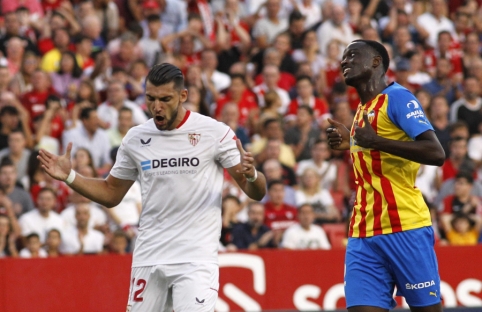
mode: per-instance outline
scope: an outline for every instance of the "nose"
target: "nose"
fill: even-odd
[[[342,67],[347,64],[347,60],[346,57],[343,57],[340,63],[340,64]]]

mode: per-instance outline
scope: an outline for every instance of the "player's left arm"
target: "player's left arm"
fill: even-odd
[[[251,153],[244,150],[241,143],[239,139],[237,139],[236,144],[241,156],[241,162],[233,167],[227,168],[227,171],[245,193],[252,199],[260,201],[264,197],[266,193],[266,180],[263,173],[256,171],[254,164],[254,159]],[[253,182],[249,182],[248,179],[253,179],[256,178]]]
[[[426,118],[420,105],[414,96],[411,93],[407,92],[399,97],[399,93],[389,105],[388,110],[388,115],[394,124],[401,129],[414,140],[412,141],[400,141],[388,139],[380,136],[373,129],[368,119],[367,112],[364,110],[363,117],[364,123],[363,127],[356,127],[354,138],[357,145],[366,148],[370,148],[388,153],[419,163],[428,165],[441,166],[445,160],[445,153],[430,124]]]

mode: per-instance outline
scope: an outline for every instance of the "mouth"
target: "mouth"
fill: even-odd
[[[156,123],[156,124],[160,125],[164,125],[165,121],[166,123],[166,118],[162,116],[155,116],[154,119]]]
[[[346,76],[351,69],[349,68],[344,68],[343,71],[343,76],[345,76],[346,78]]]

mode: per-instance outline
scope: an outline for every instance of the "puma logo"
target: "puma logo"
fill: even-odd
[[[429,292],[429,295],[437,297],[437,295],[436,291],[434,292]]]

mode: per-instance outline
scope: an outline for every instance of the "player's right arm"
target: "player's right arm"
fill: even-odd
[[[134,182],[131,180],[125,180],[116,178],[110,175],[105,179],[93,178],[86,178],[77,173],[73,181],[69,186],[77,192],[93,201],[109,208],[118,205]],[[53,178],[61,181],[65,181],[69,175],[72,169],[71,156],[72,143],[69,143],[64,155],[57,156],[45,150],[41,149],[38,158],[40,161],[43,169]]]

